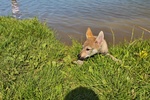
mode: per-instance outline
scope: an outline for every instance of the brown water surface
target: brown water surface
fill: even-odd
[[[56,35],[58,39],[66,44],[71,44],[71,38],[77,39],[78,41],[82,43],[85,39],[85,34],[87,27],[91,27],[92,31],[96,35],[102,30],[104,31],[106,40],[110,45],[112,42],[112,31],[110,30],[113,30],[115,37],[115,43],[123,42],[125,40],[130,40],[131,38],[132,32],[134,29],[134,38],[140,38],[143,32],[144,32],[144,39],[149,39],[150,37],[150,0],[18,0],[18,4],[20,9],[21,17],[24,18],[31,18],[35,16],[38,17],[41,22],[47,22],[48,26],[52,28],[57,32]],[[1,0],[0,3],[0,15],[6,15],[6,16],[11,14],[11,4],[10,0]],[[139,28],[139,26],[143,27],[144,28]]]

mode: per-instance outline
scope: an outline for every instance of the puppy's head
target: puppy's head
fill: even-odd
[[[81,60],[83,60],[96,54],[99,53],[99,50],[101,46],[104,39],[104,36],[103,31],[100,32],[98,36],[94,36],[90,28],[88,28],[86,34],[86,38],[87,38],[83,45],[83,47],[79,55],[78,54],[78,59]]]

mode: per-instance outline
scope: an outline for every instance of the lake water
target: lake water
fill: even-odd
[[[95,35],[97,35],[101,29],[104,31],[106,40],[108,43],[112,43],[112,34],[111,29],[113,30],[115,37],[115,43],[117,43],[121,42],[125,40],[130,40],[132,31],[134,28],[134,37],[137,38],[141,37],[142,32],[144,32],[144,39],[146,39],[150,38],[150,33],[148,30],[150,30],[150,0],[18,0],[18,4],[20,9],[21,17],[22,18],[32,18],[36,16],[42,22],[47,22],[47,25],[53,29],[57,32],[56,35],[58,39],[66,44],[71,44],[71,38],[77,39],[79,42],[83,42],[85,39],[85,34],[87,27],[91,27],[92,30]],[[0,0],[0,16],[5,16],[12,15],[11,6],[11,0]],[[143,27],[146,31],[142,30],[144,29],[139,28],[139,26]]]

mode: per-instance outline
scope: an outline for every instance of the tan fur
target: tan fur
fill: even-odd
[[[93,37],[93,34],[90,28],[88,28],[86,34],[87,39],[88,38]]]
[[[98,53],[105,54],[109,56],[114,60],[117,61],[118,59],[113,56],[112,55],[108,53],[108,48],[106,40],[104,39],[104,35],[103,31],[100,32],[98,36],[94,36],[90,28],[88,28],[86,34],[86,38],[87,38],[83,45],[83,49],[81,51],[79,55],[79,59],[83,60],[87,58],[88,57],[89,57]]]

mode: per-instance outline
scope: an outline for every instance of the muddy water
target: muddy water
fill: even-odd
[[[134,31],[134,38],[138,38],[141,37],[142,33],[144,33],[144,39],[146,39],[150,38],[150,31],[149,33],[150,27],[150,0],[17,0],[20,9],[21,17],[23,18],[27,18],[38,17],[41,22],[47,22],[48,26],[51,27],[57,32],[56,35],[59,40],[66,44],[71,44],[71,38],[76,39],[80,42],[83,42],[85,39],[85,34],[87,27],[91,27],[92,30],[95,35],[97,35],[101,29],[102,30],[104,31],[106,40],[110,45],[112,42],[112,30],[115,36],[115,43],[117,43],[121,42],[125,40],[130,40],[132,31]],[[0,0],[0,15],[4,16],[11,15],[11,1],[9,0]],[[144,28],[139,28],[139,26],[143,27]]]

